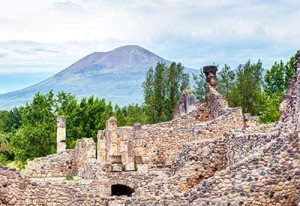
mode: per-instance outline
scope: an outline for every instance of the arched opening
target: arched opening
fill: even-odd
[[[131,188],[125,185],[119,184],[114,184],[116,185],[112,185],[111,188],[111,195],[114,196],[124,196],[122,195],[126,196],[131,197],[133,192],[135,191]]]

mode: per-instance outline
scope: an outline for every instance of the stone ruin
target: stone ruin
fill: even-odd
[[[58,116],[57,119],[57,153],[60,153],[66,150],[66,118],[63,116]]]
[[[230,108],[225,99],[217,92],[216,66],[203,67],[207,78],[206,102],[202,104],[194,102],[192,95],[189,91],[182,94],[172,121],[149,125],[143,125],[137,124],[132,127],[117,127],[117,119],[113,117],[107,120],[106,129],[98,132],[96,145],[92,138],[83,138],[77,141],[75,149],[65,149],[65,134],[66,122],[63,117],[58,117],[57,153],[29,161],[25,170],[19,171],[0,165],[0,205],[94,205],[125,206],[148,205],[152,206],[165,205],[199,206],[216,205],[278,205],[289,206],[300,205],[300,96],[300,50],[296,55],[295,70],[296,74],[291,81],[288,92],[284,97],[280,108],[281,116],[279,122],[265,125],[259,125],[256,118],[248,114],[243,114],[241,108]],[[65,176],[74,176],[74,180],[68,181]]]
[[[173,115],[175,119],[189,114],[196,109],[196,98],[194,94],[193,94],[191,90],[184,90],[181,95],[176,107]]]

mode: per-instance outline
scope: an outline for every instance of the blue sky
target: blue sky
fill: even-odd
[[[222,66],[226,63],[233,67],[250,59],[254,61],[261,59],[265,68],[269,68],[274,62],[280,60],[287,61],[300,47],[300,1],[292,0],[220,0],[216,1],[208,0],[191,0],[187,1],[177,0],[55,0],[11,0],[1,4],[0,11],[0,93],[12,91],[38,82],[60,71],[84,56],[95,51],[107,51],[123,45],[132,44],[139,45],[169,60],[181,62],[188,67],[198,69],[205,65],[215,63]]]

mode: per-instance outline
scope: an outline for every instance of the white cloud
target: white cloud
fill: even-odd
[[[51,44],[40,43],[29,41],[8,41],[6,42],[0,42],[0,73],[54,73],[65,68],[78,59],[90,52],[88,44],[85,50],[80,43]]]
[[[58,10],[65,12],[76,12],[74,13],[82,12],[84,11],[83,6],[79,4],[69,1],[65,1],[67,2],[55,2],[53,5],[53,9]]]
[[[299,1],[287,0],[277,0],[271,1],[255,0],[251,1],[241,0],[221,0],[217,1],[205,0],[198,1],[166,0],[154,0],[150,1],[142,0],[32,0],[24,1],[10,0],[0,7],[0,67],[0,72],[9,72],[16,64],[14,71],[28,70],[35,73],[43,64],[47,71],[58,71],[69,65],[78,59],[94,51],[106,51],[125,44],[138,44],[170,60],[182,61],[186,66],[198,68],[210,62],[238,64],[250,58],[256,59],[261,58],[266,65],[271,65],[273,60],[286,59],[293,54],[300,44],[300,14],[298,10],[300,6]],[[23,40],[18,43],[14,40]],[[26,40],[32,43],[22,41]]]

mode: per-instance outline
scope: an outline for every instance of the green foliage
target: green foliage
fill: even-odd
[[[170,120],[182,90],[189,88],[189,75],[183,72],[184,68],[182,64],[173,62],[170,66],[167,66],[163,63],[158,63],[155,68],[156,69],[150,68],[147,73],[145,81],[144,81],[142,86],[144,91],[144,98],[146,110],[146,114],[148,118],[148,123],[155,123]]]
[[[265,103],[262,109],[261,114],[259,118],[260,123],[271,123],[279,120],[280,114],[279,110],[279,106],[282,100],[282,95],[278,93],[273,93],[275,94],[267,95],[265,97]]]
[[[135,124],[136,123],[146,124],[147,122],[146,107],[142,105],[142,106],[137,105],[139,104],[131,104],[124,108],[123,108],[125,112],[124,112],[126,116],[127,121],[127,125],[130,126]]]
[[[36,157],[43,156],[53,153],[55,150],[56,137],[55,133],[56,117],[53,112],[54,104],[54,95],[52,91],[45,95],[37,93],[33,99],[32,103],[28,103],[23,109],[21,113],[21,120],[22,124],[20,128],[11,140],[11,144],[14,149],[15,160],[19,161],[24,162],[28,159],[32,159]]]
[[[279,63],[275,62],[271,69],[267,71],[267,72],[264,79],[265,79],[265,85],[264,83],[265,88],[264,89],[267,95],[270,95],[274,93],[283,93],[285,90],[285,73],[284,64],[281,60]]]
[[[294,74],[294,70],[293,66],[294,62],[294,58],[291,58],[285,65],[281,60],[279,63],[275,62],[271,68],[272,69],[268,70],[264,78],[265,82],[264,85],[264,89],[267,94],[267,95],[271,95],[275,93],[277,93],[282,94],[286,92],[290,80]]]
[[[193,74],[193,78],[195,82],[195,86],[194,87],[193,92],[198,100],[201,102],[203,102],[205,101],[206,85],[206,77],[202,69],[201,68],[199,74]]]
[[[229,97],[230,92],[234,86],[235,74],[227,64],[224,65],[224,66],[218,74],[218,90],[227,100]]]
[[[0,111],[0,132],[11,132],[19,128],[21,124],[21,113],[22,107],[18,107],[20,108],[13,108],[12,110],[8,111]]]
[[[84,137],[93,137],[96,142],[97,131],[105,129],[106,120],[113,116],[117,116],[119,126],[131,124],[140,118],[142,123],[146,119],[143,115],[132,114],[132,109],[139,111],[144,111],[138,105],[128,107],[129,111],[122,109],[117,105],[113,108],[110,102],[106,103],[104,99],[99,99],[92,96],[88,98],[84,98],[78,103],[75,96],[69,93],[60,92],[56,95],[51,91],[44,95],[40,93],[36,94],[31,102],[26,104],[24,108],[17,108],[8,112],[6,111],[0,112],[1,118],[0,124],[3,135],[0,135],[1,162],[13,161],[18,162],[18,165],[24,166],[27,160],[53,153],[56,151],[56,117],[59,115],[65,115],[67,122],[67,148],[74,148],[77,139]],[[130,122],[127,122],[127,113],[129,114]],[[6,145],[10,149],[3,150]]]
[[[278,64],[276,61],[273,65],[270,70],[268,70],[264,78],[264,90],[266,94],[264,107],[262,110],[260,118],[260,122],[263,123],[268,123],[278,121],[280,116],[279,111],[279,107],[282,99],[282,95],[287,91],[289,82],[294,74],[294,57],[292,57],[285,65],[281,60]]]
[[[8,117],[9,112],[7,111],[0,111],[0,130],[1,132],[5,132],[6,128],[6,125],[9,118]]]
[[[13,160],[13,154],[10,148],[9,143],[9,139],[11,138],[11,134],[9,133],[0,133],[0,163],[5,165],[11,161]]]
[[[74,176],[71,174],[67,174],[66,176],[66,180],[70,181],[73,180],[74,180]]]
[[[261,94],[262,90],[261,86],[262,86],[262,64],[261,60],[256,63],[251,63],[249,59],[244,66],[240,65],[238,68],[236,75],[236,79],[230,90],[228,94],[228,101],[230,106],[241,106],[244,113],[250,113],[253,115],[259,115],[259,113],[263,103],[263,98]]]
[[[123,112],[122,108],[119,107],[117,103],[115,106],[114,113],[115,113],[115,117],[116,117],[118,122],[118,126],[125,126],[127,124],[127,120],[125,116],[124,111]]]
[[[226,65],[217,73],[218,79],[218,90],[228,101],[230,106],[235,107],[242,107],[244,113],[248,112],[254,115],[260,115],[260,123],[268,123],[280,120],[279,119],[279,108],[282,98],[282,96],[287,90],[289,82],[294,74],[294,58],[292,57],[285,65],[282,61],[274,63],[270,70],[269,69],[263,79],[262,61],[255,63],[251,63],[249,59],[245,64],[239,66],[236,72],[232,71],[228,65]],[[198,100],[202,102],[205,100],[206,80],[204,74],[201,69],[199,75],[193,75],[196,85],[193,92],[196,94]]]

